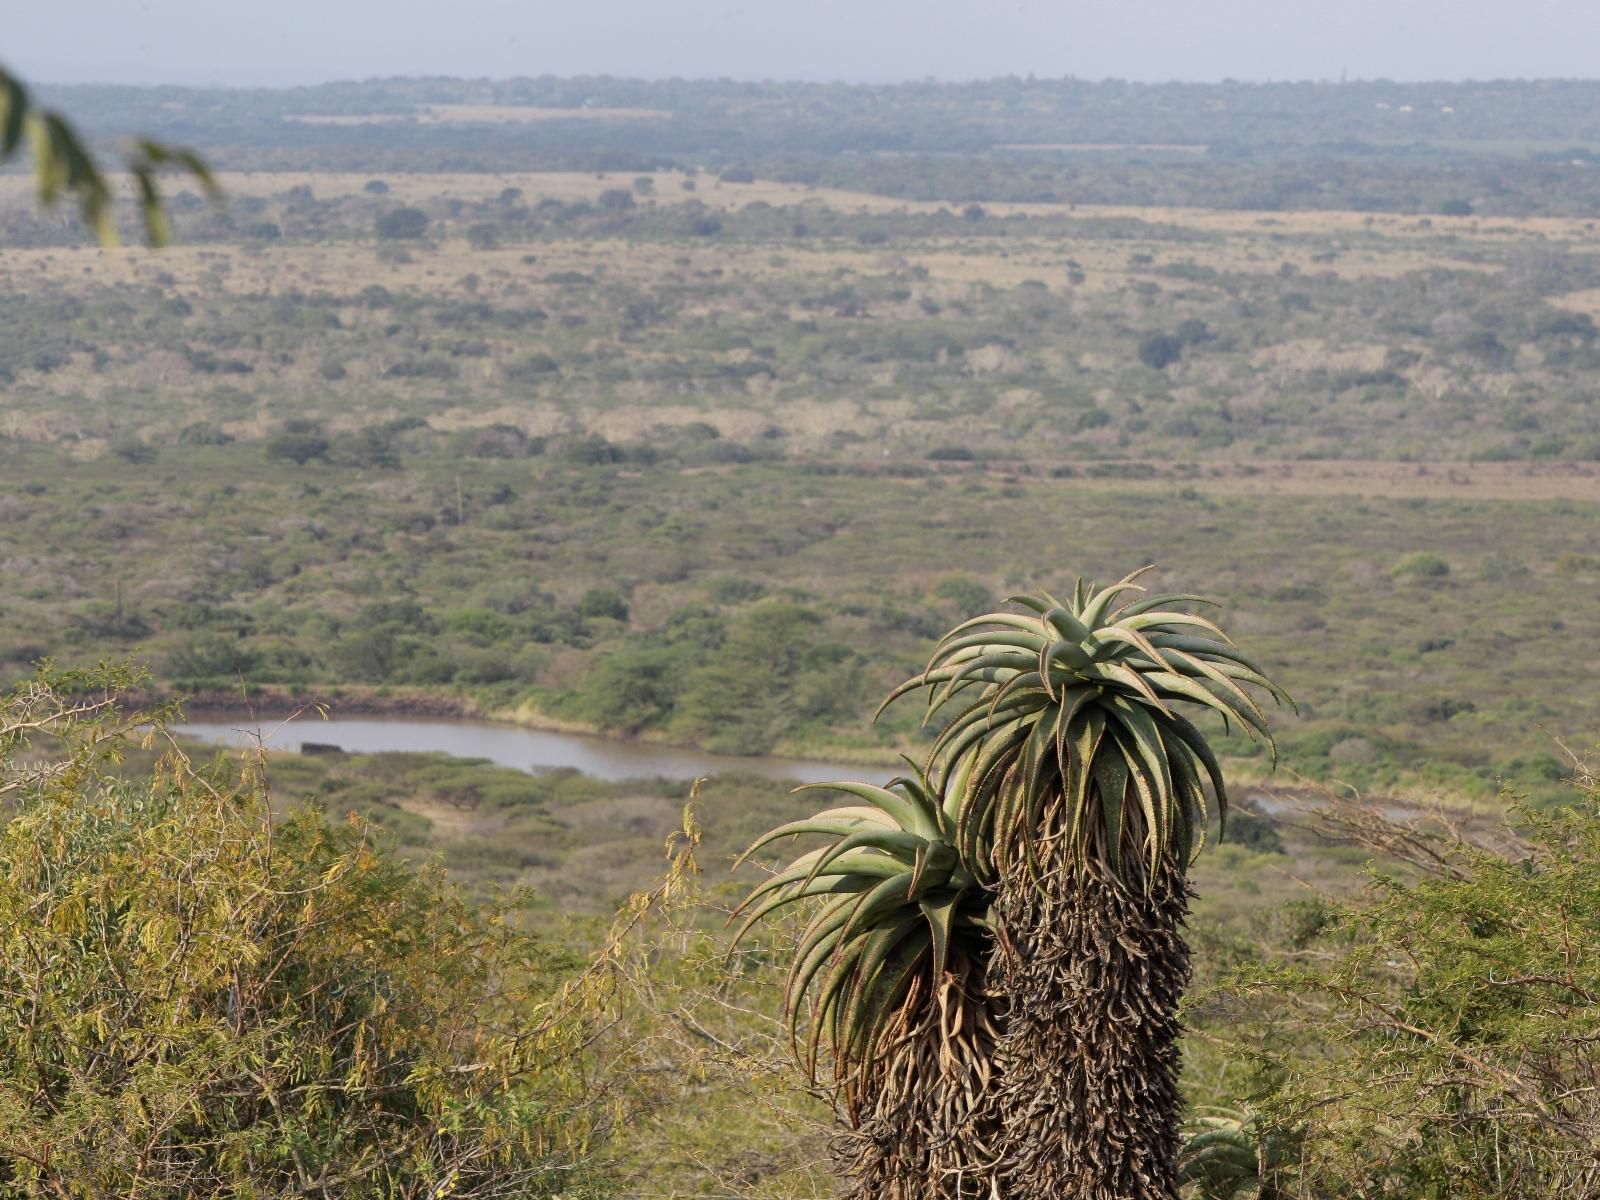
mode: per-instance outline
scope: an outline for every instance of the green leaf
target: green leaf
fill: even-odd
[[[25,120],[29,111],[29,98],[25,88],[5,71],[0,68],[0,160],[8,159],[15,153],[23,137]]]
[[[887,788],[863,782],[843,781],[803,785],[794,791],[836,790],[854,796],[881,810],[902,829],[927,837],[935,837],[938,833],[937,822],[912,799],[899,795]]]
[[[1122,875],[1121,856],[1123,829],[1123,810],[1129,778],[1128,766],[1120,751],[1112,750],[1105,753],[1097,753],[1093,760],[1094,774],[1102,809],[1109,863],[1114,874]]]
[[[1216,624],[1202,617],[1177,611],[1157,611],[1145,612],[1122,623],[1125,627],[1138,630],[1153,629],[1163,629],[1169,626],[1187,626],[1201,628],[1215,634],[1225,645],[1232,646],[1231,641]]]
[[[935,984],[942,978],[947,968],[949,951],[956,912],[966,892],[960,890],[939,898],[923,898],[917,903],[927,920],[933,949],[932,973]]]
[[[1133,581],[1154,569],[1153,565],[1148,565],[1132,572],[1116,583],[1100,591],[1085,603],[1080,612],[1081,621],[1091,629],[1098,630],[1105,620],[1110,605],[1115,598],[1123,592],[1129,590],[1142,590]]]

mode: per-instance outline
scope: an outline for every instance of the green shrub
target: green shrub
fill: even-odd
[[[407,206],[394,209],[378,218],[375,228],[379,238],[387,240],[414,240],[422,238],[428,230],[429,222],[427,215],[419,209]]]
[[[265,454],[268,461],[286,461],[301,466],[315,459],[327,457],[331,443],[327,437],[319,433],[282,432],[272,437],[266,443]]]
[[[1409,577],[1428,579],[1438,579],[1450,575],[1450,565],[1442,556],[1431,552],[1417,552],[1408,555],[1397,562],[1391,569],[1391,576],[1396,578]]]
[[[534,1017],[566,962],[501,912],[471,907],[436,871],[418,872],[379,850],[361,824],[333,826],[308,807],[274,820],[259,772],[220,760],[200,777],[174,758],[144,778],[113,772],[109,760],[134,725],[91,698],[131,681],[124,673],[57,678],[0,697],[0,777],[16,780],[0,842],[0,991],[12,998],[0,1027],[0,1145],[7,1196],[118,1196],[131,1200],[222,1195],[591,1195],[581,1154],[595,1131],[584,1064],[599,1012],[578,994],[552,1018]],[[12,770],[42,752],[64,756],[58,770]],[[35,747],[22,738],[31,727],[44,739]]]
[[[603,618],[626,622],[629,617],[629,609],[625,597],[614,588],[590,588],[579,601],[578,611],[581,616],[589,618]]]
[[[1335,826],[1364,850],[1400,855],[1408,867],[1379,874],[1367,901],[1344,904],[1310,945],[1278,965],[1249,971],[1244,993],[1261,1002],[1242,1008],[1264,1018],[1247,1039],[1262,1066],[1270,1063],[1260,1107],[1265,1129],[1292,1136],[1299,1149],[1261,1183],[1280,1195],[1506,1198],[1589,1194],[1600,1109],[1588,1098],[1600,1066],[1600,929],[1591,917],[1600,907],[1600,791],[1588,777],[1570,805],[1542,814],[1514,801],[1504,827],[1478,832],[1476,844],[1428,827],[1394,824],[1372,812]]]

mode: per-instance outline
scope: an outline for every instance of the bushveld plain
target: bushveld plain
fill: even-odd
[[[960,162],[812,147],[801,165],[776,156],[784,128],[757,97],[746,154],[710,155],[672,96],[592,84],[587,108],[541,90],[490,98],[418,86],[305,100],[266,116],[191,116],[218,163],[225,205],[175,195],[176,245],[160,252],[94,247],[64,214],[38,215],[23,178],[0,179],[0,676],[22,678],[39,658],[145,660],[159,692],[223,704],[474,715],[708,748],[887,762],[928,745],[912,702],[871,719],[886,690],[920,667],[945,628],[1017,591],[1156,565],[1159,588],[1215,597],[1221,622],[1298,700],[1273,720],[1289,787],[1352,789],[1391,805],[1497,811],[1505,789],[1557,801],[1600,719],[1591,648],[1600,638],[1599,226],[1583,212],[1587,180],[1530,190],[1529,174],[1586,159],[1587,146],[1520,172],[1506,144],[1564,145],[1535,112],[1521,133],[1489,118],[1465,150],[1434,105],[1427,143],[1384,142],[1349,173],[1377,194],[1338,194],[1326,141],[1243,152],[1145,113],[1096,137],[1030,110]],[[278,792],[375,817],[407,855],[436,856],[473,887],[528,886],[532,912],[569,920],[572,945],[656,870],[688,789],[519,773],[430,755],[273,759]],[[700,1046],[690,1075],[706,1101],[693,1119],[650,1125],[629,1149],[640,1195],[825,1195],[822,1111],[739,1038],[770,1038],[775,985],[752,970],[712,1002],[695,992],[654,1032]],[[1194,938],[1209,979],[1240,958],[1314,933],[1322,897],[1355,889],[1365,856],[1258,813],[1199,863]],[[721,870],[745,841],[798,803],[775,784],[729,778],[699,796],[713,907],[732,897]],[[1223,1103],[1241,1089],[1240,1069],[1215,1051],[1203,1006],[1192,1021],[1193,1100]],[[714,923],[697,919],[682,941],[684,997],[716,956]],[[1220,743],[1231,770],[1251,786],[1268,776],[1267,750],[1236,735]],[[1235,168],[1286,189],[1280,206],[1223,203]],[[250,121],[269,122],[282,140],[251,152]],[[1041,155],[1068,182],[1039,200]],[[1399,104],[1366,98],[1359,121]]]

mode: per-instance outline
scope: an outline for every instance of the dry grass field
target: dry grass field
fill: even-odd
[[[732,444],[779,436],[791,452],[868,461],[985,439],[990,454],[1049,462],[1094,455],[1157,463],[1149,404],[1198,415],[1160,418],[1179,457],[1263,461],[1340,458],[1337,468],[1276,467],[1282,486],[1358,493],[1588,496],[1592,482],[1577,463],[1467,464],[1427,477],[1404,467],[1355,468],[1344,459],[1403,457],[1423,464],[1502,453],[1480,440],[1526,431],[1524,458],[1541,432],[1583,437],[1585,417],[1562,398],[1583,386],[1570,346],[1470,341],[1503,280],[1551,314],[1600,312],[1600,287],[1579,288],[1593,235],[1590,223],[1543,218],[1493,222],[1337,212],[1268,214],[1187,209],[993,204],[978,222],[939,206],[762,180],[736,185],[702,174],[383,174],[381,195],[365,173],[225,173],[233,210],[278,218],[271,240],[211,235],[160,251],[52,245],[0,252],[0,289],[118,307],[163,295],[204,313],[241,308],[210,334],[189,321],[181,340],[115,339],[90,356],[85,338],[44,354],[19,351],[11,389],[0,389],[0,429],[7,437],[63,442],[76,457],[96,457],[115,441],[113,398],[130,390],[151,396],[149,436],[166,437],[210,415],[217,383],[197,347],[222,344],[260,402],[217,420],[227,437],[259,439],[304,407],[335,432],[417,411],[445,433],[507,425],[538,439],[586,432],[617,441],[704,424]],[[438,341],[424,325],[405,335],[373,296],[402,297],[411,305],[540,312],[553,318],[537,335],[492,338],[438,369],[445,387],[411,361]],[[300,331],[270,352],[243,312],[280,301],[331,308],[341,337]],[[1140,337],[1187,322],[1202,339],[1180,364],[1151,375],[1134,356]],[[412,204],[429,215],[428,237],[399,243],[373,237],[374,214]],[[518,357],[537,349],[560,369],[535,388],[505,386]],[[468,235],[508,208],[507,196],[534,220],[482,241]],[[654,334],[619,328],[619,314],[642,303]],[[729,227],[717,236],[695,236],[688,223],[711,213]],[[623,217],[608,214],[601,196],[633,196]],[[21,179],[5,178],[0,195],[27,205]],[[740,382],[708,388],[693,379],[705,371]],[[1264,435],[1240,450],[1241,417]],[[422,370],[419,383],[394,384],[395,371]],[[1263,475],[1226,484],[1260,491]]]
[[[1082,219],[1127,219],[1199,230],[1245,234],[1253,237],[1358,234],[1381,238],[1426,238],[1501,243],[1518,240],[1600,242],[1600,222],[1590,218],[1429,216],[1335,210],[1264,212],[1163,206],[992,202],[983,206],[994,216],[1070,216]],[[695,183],[694,199],[728,212],[759,203],[781,206],[816,204],[842,212],[927,214],[949,209],[952,205],[760,178],[748,183],[723,183],[713,174],[676,172],[552,172],[424,173],[380,172],[393,200],[404,203],[433,199],[485,199],[510,186],[522,189],[530,199],[594,200],[606,189],[626,185],[643,174],[653,180],[656,196],[663,201],[689,198],[682,184]],[[357,194],[375,174],[319,171],[221,172],[217,180],[227,195],[271,195],[306,185],[325,198]],[[598,109],[506,109],[504,121],[535,121],[555,113],[596,120],[668,116],[648,110]],[[31,195],[31,182],[24,176],[0,176],[0,202],[24,201]],[[312,121],[373,121],[382,117],[307,117]],[[476,111],[470,106],[444,106],[440,111]]]

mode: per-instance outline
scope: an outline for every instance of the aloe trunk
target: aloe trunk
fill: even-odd
[[[1092,859],[1081,865],[1048,853],[1041,880],[1022,878],[1002,883],[997,907],[1001,930],[995,975],[1012,1006],[998,1055],[1002,1078],[997,1099],[1004,1116],[1005,1161],[1001,1193],[1006,1197],[1051,1197],[1057,1200],[1173,1200],[1178,1196],[1179,1097],[1178,1003],[1189,976],[1188,950],[1180,932],[1189,896],[1183,873],[1170,855],[1161,860],[1148,889],[1114,877]]]
[[[993,1195],[1004,1137],[997,1106],[999,1077],[994,1064],[1001,1027],[996,998],[986,988],[986,964],[964,958],[953,966],[931,998],[922,985],[886,1033],[881,1058],[865,1066],[857,1108],[847,1114],[849,1128],[835,1139],[835,1156],[856,1200],[984,1200]]]

